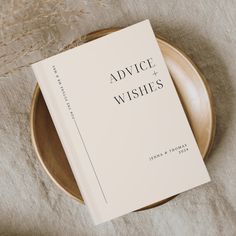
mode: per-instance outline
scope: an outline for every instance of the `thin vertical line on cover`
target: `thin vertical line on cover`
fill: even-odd
[[[104,199],[106,203],[108,203],[105,195],[100,182],[95,169],[89,154],[84,141],[83,139],[77,123],[75,119],[73,119],[76,126],[76,127],[81,139],[86,152],[91,165],[94,173],[99,185],[101,191]]]

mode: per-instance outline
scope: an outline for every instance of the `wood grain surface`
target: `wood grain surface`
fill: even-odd
[[[0,0],[0,235],[125,235],[187,235],[236,235],[236,114],[236,81],[235,77],[236,71],[235,61],[236,57],[236,2],[232,0],[197,0],[150,0],[146,1],[138,0],[90,0],[86,1],[66,0]],[[207,162],[207,166],[211,176],[212,182],[182,194],[163,206],[142,212],[136,212],[95,227],[86,208],[63,193],[49,178],[40,164],[32,147],[30,136],[29,115],[32,96],[36,81],[30,69],[29,64],[60,52],[64,47],[87,33],[103,28],[114,27],[123,27],[140,21],[149,18],[155,31],[185,52],[198,66],[206,78],[213,92],[217,116],[217,126],[215,144],[212,152]]]

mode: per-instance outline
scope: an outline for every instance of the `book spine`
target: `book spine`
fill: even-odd
[[[99,221],[99,213],[95,210],[96,208],[92,199],[92,195],[90,193],[89,185],[83,170],[83,163],[79,159],[83,157],[81,153],[80,157],[74,155],[78,149],[82,152],[84,148],[82,144],[83,142],[81,139],[80,145],[78,142],[76,148],[77,150],[73,150],[73,145],[71,145],[72,141],[69,133],[64,123],[63,116],[61,109],[59,109],[59,105],[57,103],[57,95],[53,93],[53,85],[50,81],[46,73],[45,74],[45,69],[43,63],[39,62],[40,63],[33,64],[32,67],[34,73],[37,80],[46,103],[50,114],[54,123],[56,129],[65,152],[69,163],[77,183],[79,186],[81,194],[85,203],[89,208],[90,213],[95,223]],[[89,171],[86,167],[87,173]]]

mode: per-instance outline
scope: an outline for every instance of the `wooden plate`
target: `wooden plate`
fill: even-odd
[[[209,152],[212,146],[215,130],[215,115],[211,93],[206,81],[198,70],[194,65],[189,58],[180,51],[160,37],[157,37],[157,39],[171,75],[183,105],[194,134],[202,155],[204,159]],[[83,203],[82,197],[73,175],[55,128],[40,90],[38,84],[35,89],[32,101],[30,122],[31,128],[32,141],[38,157],[42,164],[48,174],[56,184],[73,198]],[[83,37],[83,43],[100,37],[117,30],[117,28],[112,29],[107,29],[94,32]],[[147,209],[164,203],[173,198],[173,197],[156,203],[142,209]],[[77,40],[64,49],[74,48],[78,44]]]

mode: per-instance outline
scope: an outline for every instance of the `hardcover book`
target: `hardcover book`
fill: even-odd
[[[96,225],[162,200],[205,183],[210,179],[191,129],[154,34],[149,21],[145,20],[141,22],[33,64],[32,67],[41,89],[43,95],[84,200]]]

